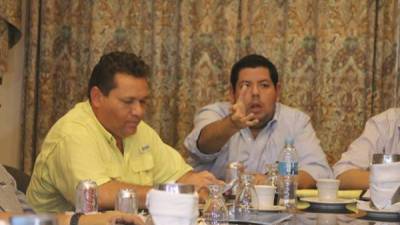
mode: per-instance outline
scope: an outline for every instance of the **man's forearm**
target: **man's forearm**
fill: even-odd
[[[223,119],[212,123],[204,127],[201,132],[199,136],[198,142],[197,142],[199,150],[203,153],[208,154],[212,154],[217,152],[224,146],[231,136],[240,130],[233,124],[229,116],[228,116]]]
[[[341,174],[336,178],[340,180],[340,188],[343,189],[361,189],[365,190],[369,188],[369,171],[358,169],[353,169],[346,171]]]
[[[135,185],[127,183],[116,181],[110,181],[106,183],[99,186],[99,202],[98,202],[100,210],[114,209],[115,199],[120,189],[124,189],[126,188],[133,189],[136,193],[140,208],[145,208],[146,197],[147,193],[151,188],[150,186],[145,186]]]

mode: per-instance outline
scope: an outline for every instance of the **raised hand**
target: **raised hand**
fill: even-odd
[[[239,95],[235,103],[235,104],[232,105],[231,110],[230,119],[233,124],[236,128],[240,129],[256,125],[260,121],[254,117],[256,116],[252,113],[247,114],[246,106],[244,102],[244,99],[248,91],[249,91],[246,85],[244,85],[239,91]]]

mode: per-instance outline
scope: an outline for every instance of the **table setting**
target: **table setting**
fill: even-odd
[[[246,173],[242,166],[236,162],[230,166],[228,171],[229,177],[225,185],[208,185],[209,197],[204,204],[198,205],[198,197],[193,187],[189,193],[184,193],[173,188],[167,200],[163,197],[159,196],[155,198],[154,192],[150,191],[148,198],[148,207],[152,220],[145,225],[165,225],[169,224],[190,225],[259,224],[263,225],[276,224],[348,224],[379,224],[383,222],[387,224],[400,222],[400,173],[395,173],[400,170],[400,162],[389,162],[388,157],[380,156],[374,156],[370,168],[370,191],[365,195],[362,190],[339,190],[340,181],[335,179],[317,179],[316,189],[302,189],[295,191],[296,201],[295,208],[288,208],[279,204],[277,187],[278,175],[275,165],[267,165],[269,173],[266,174],[266,183],[254,185],[254,174]],[[160,214],[154,214],[156,208],[171,212],[168,222],[160,222],[159,218]],[[163,203],[161,208],[155,204],[163,199]],[[165,195],[165,188],[158,194]]]

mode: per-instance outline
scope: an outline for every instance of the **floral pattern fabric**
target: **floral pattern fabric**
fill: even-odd
[[[396,66],[399,59],[399,4],[397,0],[376,1],[340,0],[332,1],[304,0],[300,1],[286,0],[108,0],[89,1],[55,0],[51,1],[31,1],[29,8],[26,79],[24,134],[24,166],[26,172],[30,172],[35,158],[39,151],[41,143],[50,127],[77,102],[86,98],[86,86],[91,70],[102,54],[117,50],[132,52],[142,56],[152,69],[150,81],[151,95],[146,121],[159,132],[164,141],[185,154],[182,143],[186,135],[192,130],[194,111],[207,104],[228,99],[230,69],[233,63],[246,54],[259,53],[271,59],[278,67],[282,89],[280,101],[288,105],[299,108],[311,116],[314,127],[330,162],[335,162],[346,148],[361,132],[367,118],[388,108],[399,105],[399,70]]]
[[[2,80],[4,75],[7,71],[7,63],[8,53],[9,49],[13,47],[17,42],[20,38],[21,34],[21,14],[22,10],[21,5],[21,0],[12,0],[14,1],[6,0],[0,0],[0,85],[2,84]]]

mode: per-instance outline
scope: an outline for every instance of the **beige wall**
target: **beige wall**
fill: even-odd
[[[21,148],[20,144],[21,136],[21,129],[22,99],[23,74],[24,58],[24,38],[22,37],[20,41],[9,51],[8,62],[8,72],[3,77],[2,85],[0,85],[0,160],[0,164],[8,165],[20,168],[21,154],[20,155]]]

